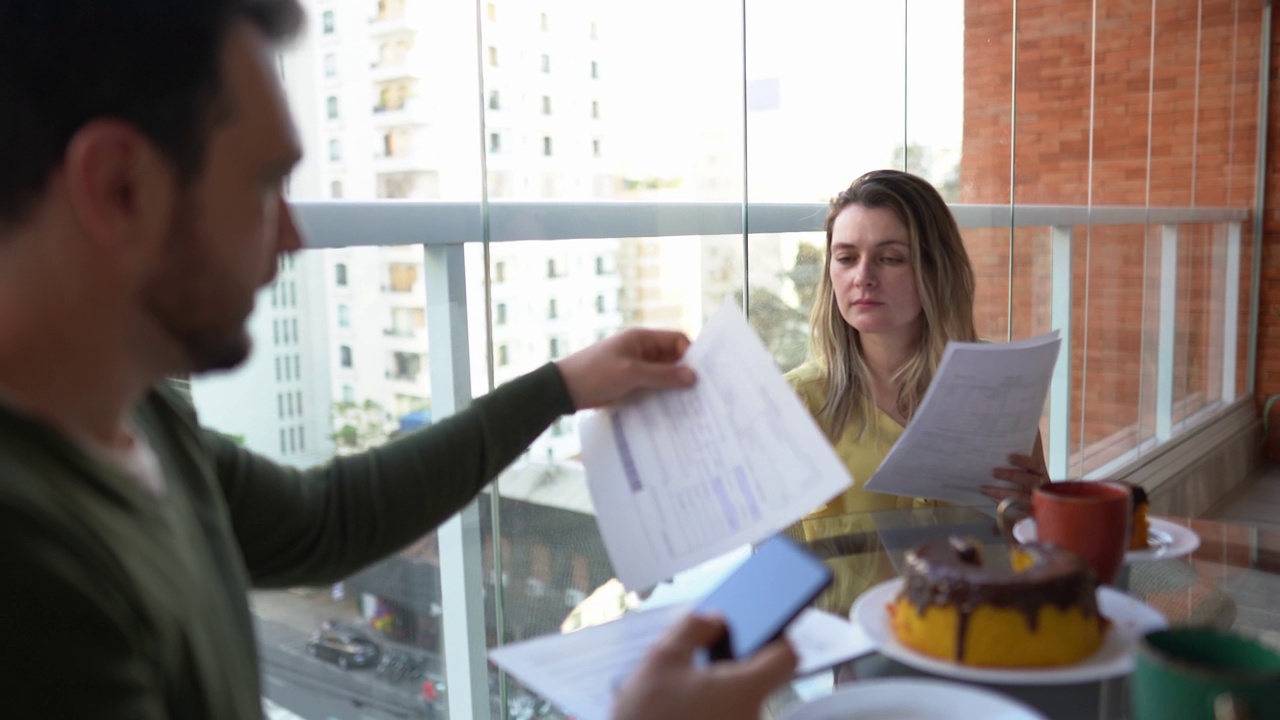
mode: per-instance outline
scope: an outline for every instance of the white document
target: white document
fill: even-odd
[[[651,645],[691,608],[686,604],[676,604],[627,615],[618,620],[565,635],[549,635],[492,649],[489,654],[490,660],[530,689],[579,720],[604,720],[609,717],[615,693],[636,668]],[[875,645],[862,629],[835,615],[809,607],[788,628],[785,634],[800,658],[797,675],[804,675],[871,652]]]
[[[1001,483],[991,476],[994,468],[1008,466],[1008,456],[1013,453],[1029,454],[1033,447],[1061,342],[1057,331],[1034,338],[1007,343],[950,343],[920,407],[875,474],[864,486],[865,490],[902,496],[941,500],[965,506],[985,507],[992,503],[979,489],[982,485]]]
[[[691,388],[650,393],[591,415],[581,425],[582,454],[588,483],[604,543],[618,579],[630,590],[642,589],[739,546],[763,540],[851,486],[850,475],[792,389],[786,383],[765,347],[733,302],[725,303],[690,347],[683,361],[695,370],[699,381]]]

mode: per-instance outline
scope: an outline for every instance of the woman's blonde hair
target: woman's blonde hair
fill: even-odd
[[[903,171],[881,170],[864,174],[831,200],[825,223],[826,243],[824,266],[811,315],[810,350],[814,360],[826,370],[827,393],[817,421],[834,443],[850,427],[860,440],[875,409],[870,371],[863,356],[859,333],[841,316],[830,275],[832,235],[836,217],[850,205],[891,209],[908,230],[911,260],[922,310],[921,335],[914,355],[891,379],[899,389],[895,401],[898,412],[908,420],[913,416],[931,381],[948,341],[976,341],[977,335],[973,319],[975,277],[956,222],[942,197],[927,181]]]

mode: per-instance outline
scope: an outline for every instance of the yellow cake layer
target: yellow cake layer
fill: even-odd
[[[1070,665],[1087,658],[1102,645],[1106,627],[1095,617],[1087,617],[1079,608],[1073,607],[1064,611],[1052,605],[1040,607],[1035,633],[1031,631],[1025,615],[1018,609],[982,605],[968,617],[962,664],[978,666],[1020,668]],[[924,654],[956,662],[959,613],[954,606],[930,606],[921,615],[906,597],[899,597],[888,609],[894,634],[905,645]]]

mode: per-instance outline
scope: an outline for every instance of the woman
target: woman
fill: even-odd
[[[975,277],[956,223],[944,200],[927,181],[903,171],[881,170],[865,174],[832,199],[826,221],[826,259],[811,315],[811,360],[786,375],[854,477],[854,486],[811,513],[802,524],[806,540],[872,529],[863,512],[928,505],[923,501],[862,490],[918,408],[949,341],[978,341],[973,318]],[[993,477],[1006,483],[984,486],[983,492],[995,502],[1010,495],[1024,495],[1047,479],[1039,437],[1029,455],[1013,455],[1009,467],[994,469]]]

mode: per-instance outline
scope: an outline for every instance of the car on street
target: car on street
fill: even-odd
[[[375,666],[379,660],[382,651],[376,643],[360,634],[333,630],[323,630],[313,634],[306,643],[306,653],[318,659],[333,663],[343,668],[365,668]]]

